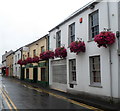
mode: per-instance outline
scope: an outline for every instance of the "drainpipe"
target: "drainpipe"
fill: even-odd
[[[21,81],[22,80],[22,76],[21,78],[22,74],[22,65],[20,65],[21,69],[20,76]],[[23,49],[23,46],[21,49],[21,61],[22,59],[22,55],[23,51],[22,53]]]
[[[113,101],[113,94],[112,89],[113,91],[112,84],[112,66],[111,53],[111,47],[109,45],[109,58],[110,72],[110,87],[111,85],[110,90],[111,101]],[[109,5],[109,1],[107,1],[107,6],[108,20],[108,30],[110,30],[110,14]]]
[[[48,87],[49,85],[49,58],[48,60]],[[47,47],[49,51],[49,36],[48,34],[47,40],[47,44],[48,46]]]

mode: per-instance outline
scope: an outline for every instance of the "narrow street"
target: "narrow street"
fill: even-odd
[[[1,102],[1,109],[16,109],[16,111],[20,109],[75,109],[73,110],[77,111],[81,109],[90,110],[94,110],[98,109],[81,103],[79,103],[75,101],[68,99],[67,98],[60,95],[57,95],[53,93],[48,92],[44,90],[32,87],[24,84],[16,80],[8,78],[2,78],[0,75],[0,80],[2,83],[1,87],[1,91],[2,93],[0,97],[2,98],[0,104]]]

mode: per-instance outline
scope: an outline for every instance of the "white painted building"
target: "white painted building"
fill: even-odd
[[[28,50],[28,47],[24,46],[18,49],[14,52],[14,55],[13,60],[14,58],[13,62],[14,66],[13,64],[13,76],[19,79],[21,78],[21,67],[18,63],[17,65],[18,60],[19,60],[23,58],[22,56],[24,52],[28,52],[29,48]]]
[[[21,57],[21,52],[22,48],[17,49],[14,53],[13,62],[13,76],[20,79],[21,70],[21,66],[18,64],[17,63],[19,59],[20,61]]]
[[[120,58],[118,48],[119,50],[118,44],[118,40],[116,36],[116,42],[109,47],[105,48],[104,47],[98,48],[96,43],[95,43],[93,39],[95,35],[104,30],[104,28],[111,29],[112,32],[115,33],[120,30],[120,4],[117,0],[113,0],[117,2],[107,2],[104,0],[99,1],[101,2],[96,2],[94,1],[79,9],[58,25],[49,31],[50,40],[49,45],[50,50],[55,50],[56,48],[56,44],[60,43],[61,41],[61,45],[65,45],[65,47],[67,50],[67,55],[66,59],[53,59],[49,61],[49,81],[50,87],[56,89],[65,91],[78,94],[85,94],[103,98],[106,98],[116,100],[120,99]],[[77,55],[75,53],[71,53],[69,48],[68,47],[71,41],[77,40],[77,38],[82,38],[82,39],[85,43],[86,47],[86,51],[82,52]],[[95,67],[94,69],[97,73],[95,76],[93,73],[93,66]],[[93,33],[94,35],[91,34]]]

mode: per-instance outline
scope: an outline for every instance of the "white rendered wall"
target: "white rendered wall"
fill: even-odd
[[[14,61],[13,65],[14,63],[13,68],[13,75],[19,78],[20,78],[20,73],[21,71],[20,66],[21,65],[17,64],[18,60],[22,59],[21,58],[21,51],[19,50],[15,52],[14,57]],[[18,57],[19,54],[19,59]],[[17,67],[17,71],[16,69]]]
[[[67,82],[68,86],[67,88],[74,91],[80,91],[89,93],[94,94],[106,96],[111,96],[111,87],[112,89],[112,96],[116,98],[118,98],[118,64],[117,45],[117,39],[116,42],[111,46],[111,50],[112,66],[111,64],[112,70],[112,87],[110,83],[111,82],[110,75],[110,63],[109,48],[103,48],[105,47],[98,48],[95,42],[93,41],[89,41],[89,14],[95,11],[95,10],[99,10],[99,28],[100,32],[103,31],[104,28],[109,28],[108,25],[108,21],[107,4],[106,2],[102,2],[98,4],[96,4],[94,9],[89,9],[80,14],[67,22],[60,26],[59,25],[59,29],[55,29],[49,33],[50,39],[50,49],[54,50],[56,47],[56,40],[54,39],[55,35],[58,30],[61,30],[61,38],[62,36],[61,43],[64,44],[65,44],[65,46],[68,50],[67,49],[68,54],[67,59]],[[101,84],[102,88],[88,86],[90,85],[90,81],[89,62],[89,57],[92,56],[97,56],[95,55],[100,55],[101,71]],[[78,38],[82,38],[84,41],[86,45],[86,52],[84,53],[80,53],[77,55],[73,53],[70,53],[68,46],[68,28],[70,24],[74,23],[75,21],[75,35],[76,39]],[[77,85],[75,85],[75,87],[71,89],[69,86],[69,68],[68,63],[69,59],[74,59],[72,58],[76,58],[77,81]],[[116,2],[112,3],[109,3],[110,9],[110,27],[111,29],[115,34],[118,29],[118,25],[117,20],[118,22],[117,9],[117,4]],[[50,72],[49,81],[50,79],[50,85],[52,84],[52,80],[51,63],[49,68]],[[79,20],[82,16],[83,20],[83,23],[81,24],[80,25]]]

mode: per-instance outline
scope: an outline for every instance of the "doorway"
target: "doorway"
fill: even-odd
[[[24,80],[25,70],[25,68],[22,68],[21,75],[21,80]]]
[[[36,83],[37,83],[37,80],[38,76],[37,78],[38,73],[38,69],[39,68],[35,67],[33,69],[33,82]]]
[[[41,68],[41,81],[46,81],[46,69],[45,68]]]

